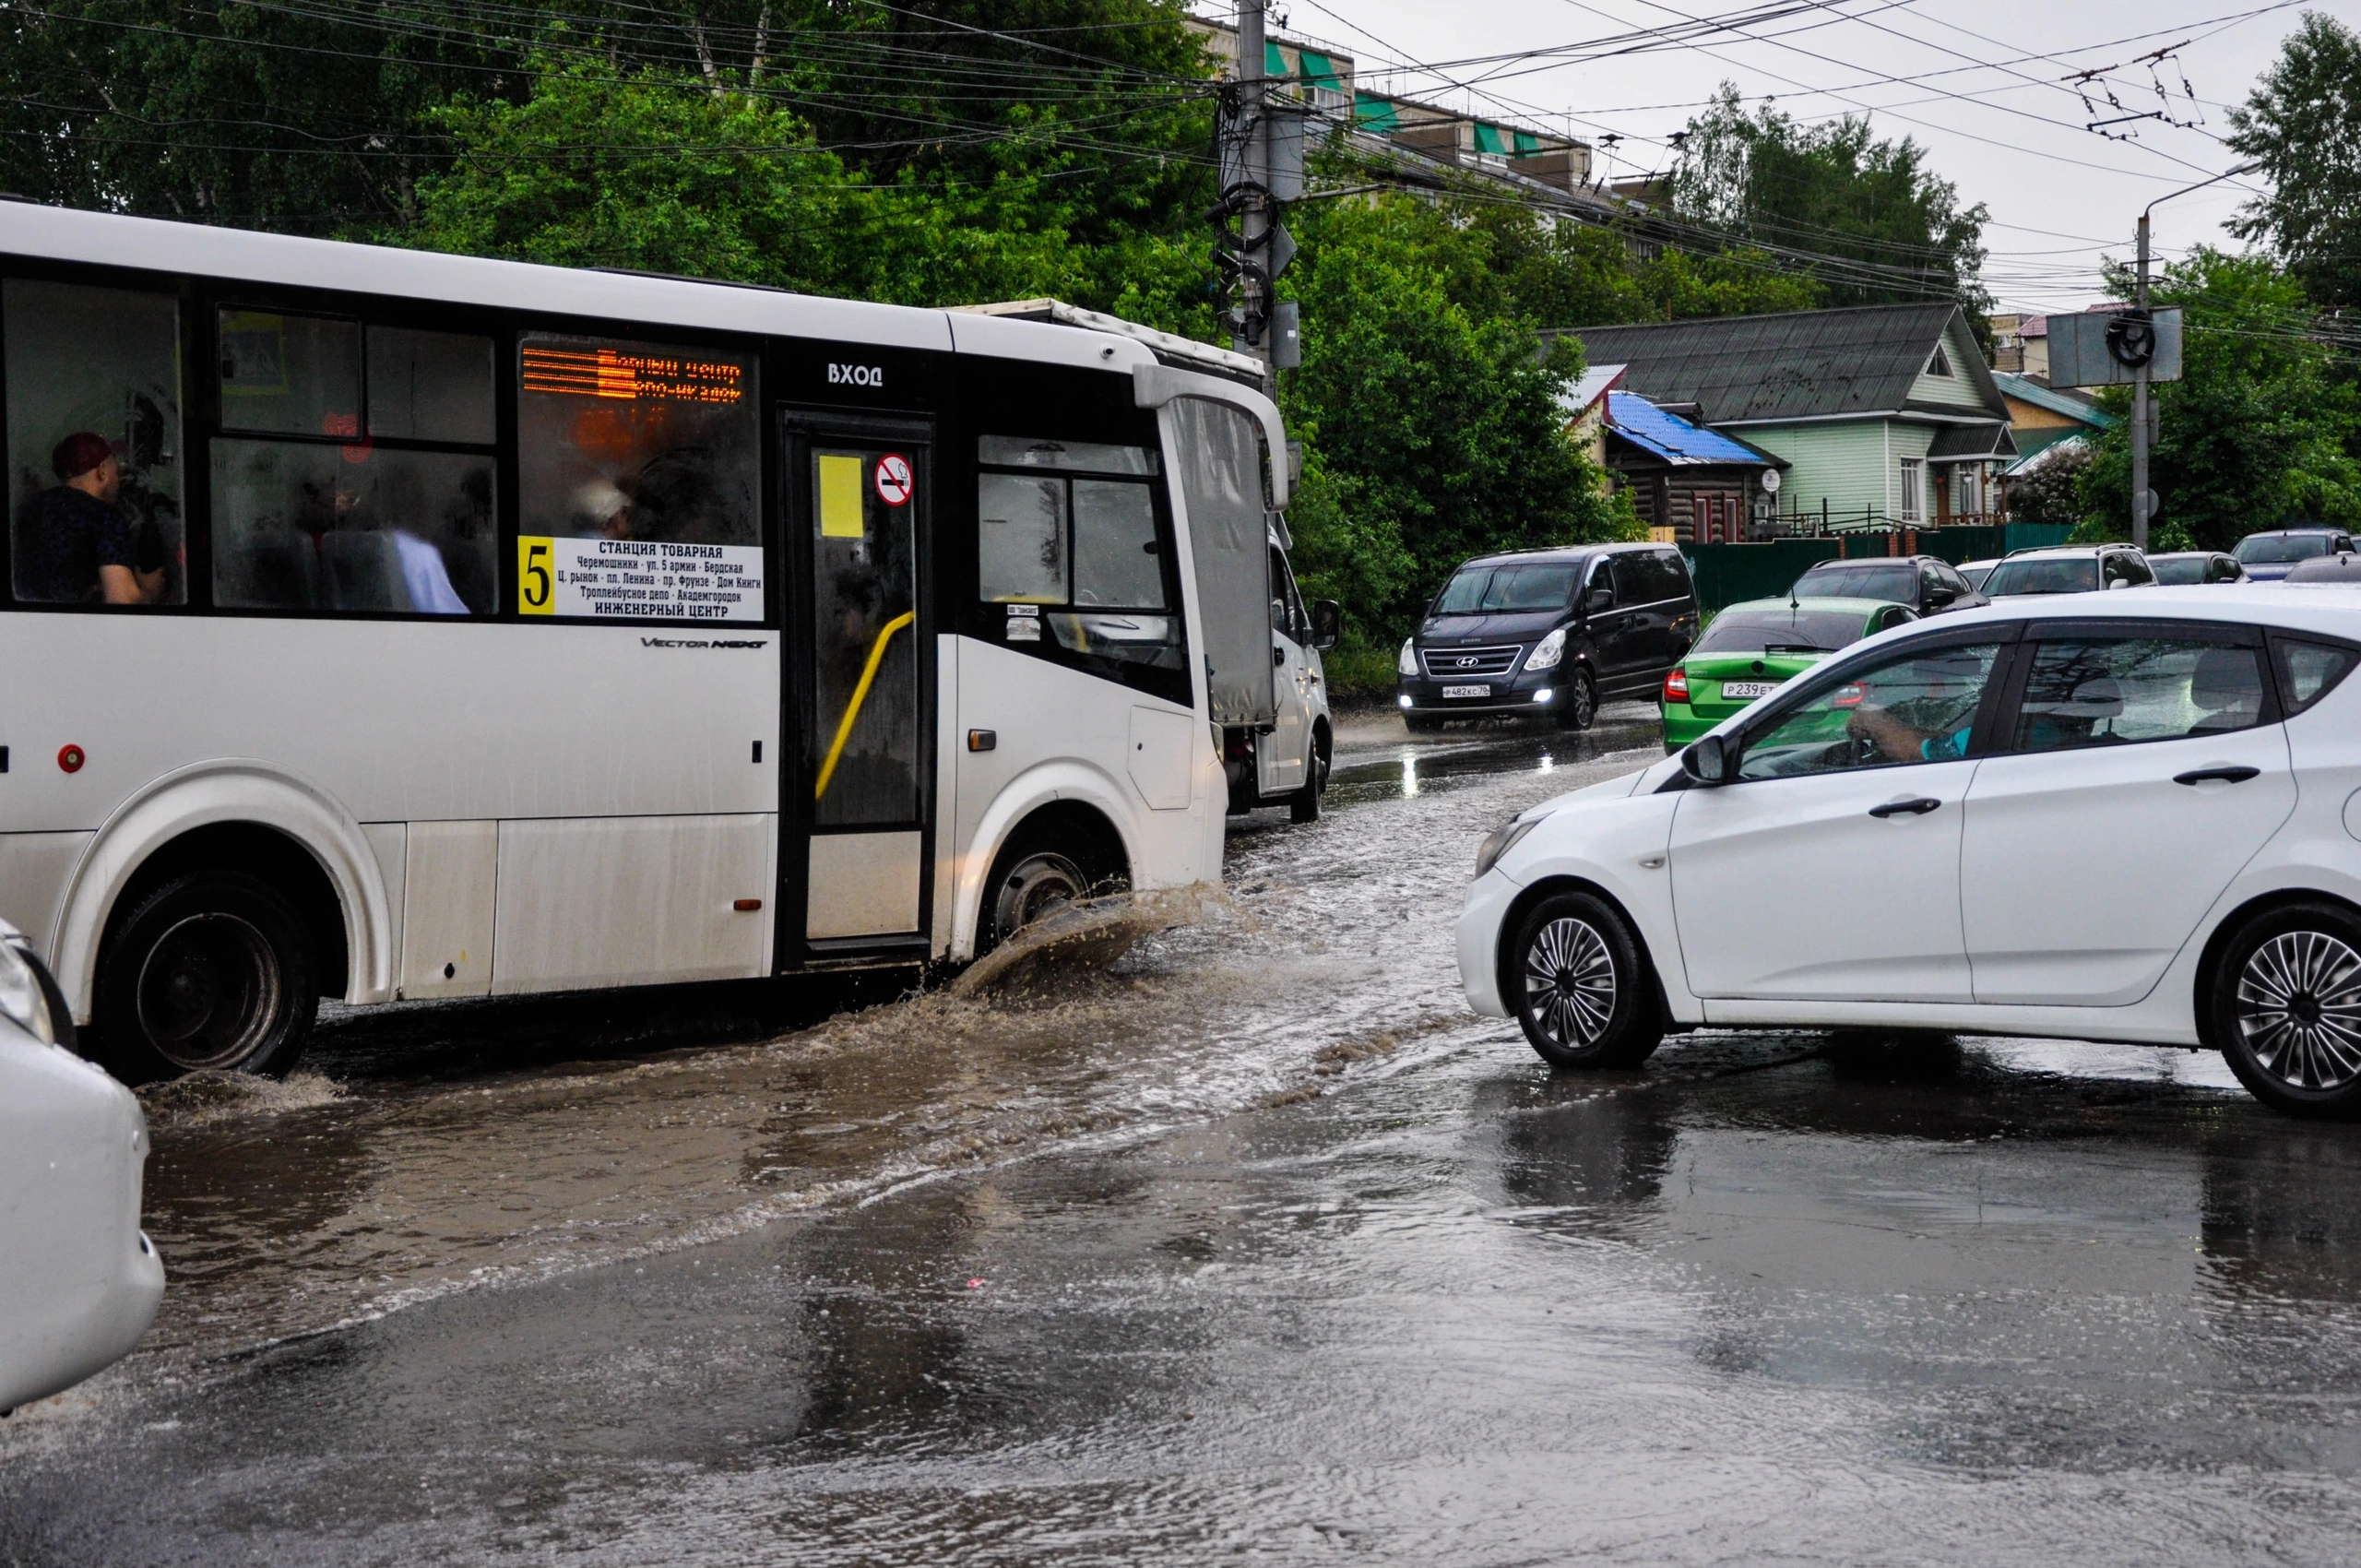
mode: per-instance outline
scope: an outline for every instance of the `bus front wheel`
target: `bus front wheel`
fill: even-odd
[[[311,943],[296,907],[271,884],[241,873],[208,870],[177,876],[140,897],[122,918],[101,956],[94,1010],[99,1058],[119,1078],[136,1084],[207,1069],[283,1075],[303,1052],[316,1010],[318,976]]]

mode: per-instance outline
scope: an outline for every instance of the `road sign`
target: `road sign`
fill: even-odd
[[[899,507],[910,500],[914,486],[911,466],[903,455],[890,453],[880,457],[875,466],[873,480],[876,493],[886,505]]]
[[[2086,387],[2133,384],[2143,362],[2151,383],[2182,379],[2183,313],[2179,307],[2166,307],[2144,315],[2131,310],[2053,315],[2047,317],[2050,386]]]

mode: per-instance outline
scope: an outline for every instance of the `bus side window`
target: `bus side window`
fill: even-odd
[[[15,596],[20,602],[177,604],[185,600],[178,312],[171,295],[11,278],[0,286],[0,312],[5,312],[8,508]]]
[[[979,598],[987,602],[1071,608],[1074,612],[1008,619],[1006,638],[1040,654],[1056,649],[1104,675],[1115,665],[1181,671],[1181,620],[1171,613],[1153,490],[1159,456],[1150,448],[1115,444],[984,435],[979,438]]]
[[[979,596],[989,602],[1066,603],[1067,516],[1065,481],[1059,477],[984,472],[979,478]]]
[[[489,446],[492,443],[492,345],[484,336],[370,328],[364,398],[361,324],[354,319],[226,308],[219,315],[219,380],[224,429],[243,434],[217,438],[211,445],[213,600],[224,608],[488,616],[497,606],[496,460],[489,451],[423,450],[425,445]]]

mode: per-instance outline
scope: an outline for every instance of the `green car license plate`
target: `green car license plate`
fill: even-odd
[[[1727,699],[1756,699],[1770,695],[1783,683],[1769,681],[1723,681],[1720,688],[1722,696]]]

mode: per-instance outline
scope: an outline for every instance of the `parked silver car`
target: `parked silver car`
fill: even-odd
[[[1983,591],[1993,601],[2009,596],[2078,593],[2153,585],[2157,579],[2142,552],[2128,544],[2103,544],[2088,546],[2058,546],[2015,552],[2001,561],[1986,579]]]

